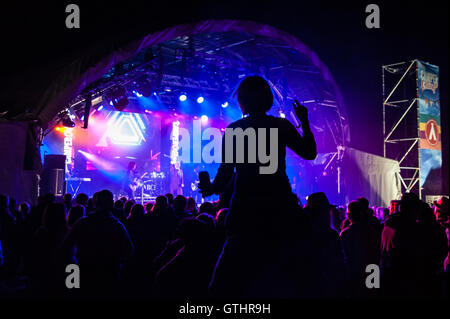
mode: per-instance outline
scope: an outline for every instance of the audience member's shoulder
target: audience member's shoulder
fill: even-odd
[[[289,129],[294,128],[294,126],[290,121],[285,118],[272,117],[274,122],[278,123],[277,124],[277,127],[279,127],[283,129]]]
[[[235,121],[231,123],[226,127],[228,128],[232,128],[241,127],[245,122],[246,124],[246,118],[242,118],[240,119]]]

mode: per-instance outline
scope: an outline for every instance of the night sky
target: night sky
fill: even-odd
[[[445,180],[444,192],[448,193],[448,88],[449,84],[448,1],[369,1],[365,2],[323,1],[256,1],[252,2],[236,1],[217,3],[210,1],[183,2],[177,1],[100,1],[93,4],[89,1],[73,1],[43,4],[39,2],[14,1],[9,4],[2,2],[0,16],[2,61],[0,74],[1,88],[25,94],[31,90],[37,90],[51,79],[51,74],[90,48],[109,38],[113,38],[124,44],[148,33],[179,24],[211,19],[240,19],[251,20],[278,28],[297,37],[316,52],[332,73],[343,94],[351,129],[351,146],[375,154],[382,155],[382,136],[381,65],[411,60],[416,58],[439,66],[443,139]],[[65,6],[70,3],[79,4],[81,12],[81,29],[67,29],[65,25]],[[367,29],[365,25],[365,6],[370,3],[378,3],[381,13],[381,29]]]

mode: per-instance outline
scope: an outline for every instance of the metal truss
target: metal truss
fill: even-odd
[[[420,198],[422,197],[420,183],[420,154],[419,150],[420,146],[418,101],[417,88],[417,60],[415,60],[386,65],[382,66],[383,121],[383,136],[384,140],[383,151],[384,157],[396,160],[400,163],[400,172],[398,176],[401,182],[402,188],[402,192],[416,192]]]

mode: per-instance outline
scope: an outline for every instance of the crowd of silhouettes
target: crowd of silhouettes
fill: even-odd
[[[293,108],[300,124],[297,128],[286,119],[266,115],[273,103],[273,94],[267,80],[258,76],[250,76],[243,79],[235,93],[244,117],[227,128],[254,129],[258,141],[261,133],[271,142],[274,136],[268,137],[276,129],[277,166],[271,174],[261,174],[260,168],[268,165],[265,157],[252,161],[226,161],[226,153],[231,151],[236,158],[236,149],[227,149],[222,140],[222,162],[213,182],[203,173],[198,185],[203,197],[218,193],[219,201],[197,204],[194,198],[164,194],[144,206],[127,197],[115,199],[109,190],[101,190],[90,197],[84,194],[56,198],[52,195],[41,196],[35,205],[22,204],[18,207],[12,198],[0,195],[0,294],[4,296],[42,298],[145,298],[185,300],[211,298],[215,299],[260,298],[448,298],[449,242],[448,236],[449,216],[448,197],[443,197],[430,206],[413,193],[405,193],[400,200],[393,200],[390,207],[370,207],[369,201],[363,197],[350,201],[344,208],[331,205],[325,193],[317,192],[309,195],[304,205],[293,192],[286,171],[286,147],[305,160],[314,160],[317,155],[317,146],[310,126],[306,107],[295,101]],[[78,264],[80,272],[80,288],[68,290],[66,266],[70,264]],[[379,270],[379,286],[376,273],[366,273],[369,265],[377,265]],[[264,145],[256,144],[257,155]]]
[[[299,224],[282,227],[280,233],[266,238],[250,233],[253,238],[238,242],[246,249],[221,265],[217,261],[225,255],[224,245],[231,235],[227,229],[228,208],[219,208],[219,201],[192,205],[192,199],[179,195],[173,198],[167,194],[158,197],[144,206],[124,197],[114,201],[112,193],[106,189],[94,194],[91,202],[85,194],[80,194],[73,200],[70,195],[60,198],[50,195],[42,196],[34,207],[24,202],[18,208],[14,200],[4,195],[0,195],[0,293],[3,298],[153,298],[171,299],[240,297],[245,298],[269,297],[275,298],[448,298],[448,231],[449,215],[448,200],[445,196],[431,206],[423,202],[414,193],[406,193],[388,208],[369,207],[367,199],[362,197],[349,202],[345,208],[331,205],[324,193],[312,193],[304,206],[298,205]],[[65,271],[67,264],[79,264],[81,277],[81,289],[68,289],[65,284],[67,275]],[[380,289],[369,289],[366,285],[366,267],[372,263],[380,267]],[[236,285],[232,291],[222,281],[228,280]],[[219,275],[221,281],[213,283]],[[385,212],[381,217],[376,211]]]

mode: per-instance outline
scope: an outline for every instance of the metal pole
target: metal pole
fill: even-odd
[[[382,68],[382,98],[383,104],[382,108],[383,116],[383,155],[386,159],[386,125],[385,120],[386,122],[385,109],[386,105],[385,104],[385,74],[384,76],[385,69],[383,65]]]
[[[394,92],[400,84],[413,65],[414,64],[416,60],[413,60],[405,72],[395,86],[392,90],[388,97],[386,98],[385,102],[386,104]]]
[[[417,170],[418,176],[419,186],[419,199],[422,199],[422,187],[420,181],[421,171],[421,167],[420,136],[420,116],[419,101],[418,103],[419,97],[419,93],[418,72],[418,64],[416,59],[416,70],[415,68],[416,73],[416,98],[417,104],[416,102],[417,120],[417,135],[418,141],[417,145],[418,153],[418,167],[419,169]]]
[[[412,107],[416,101],[418,99],[416,98],[415,97],[407,109],[403,114],[396,124],[395,125],[390,131],[390,132],[386,138],[385,140],[386,142],[393,133],[398,126],[409,111]]]

